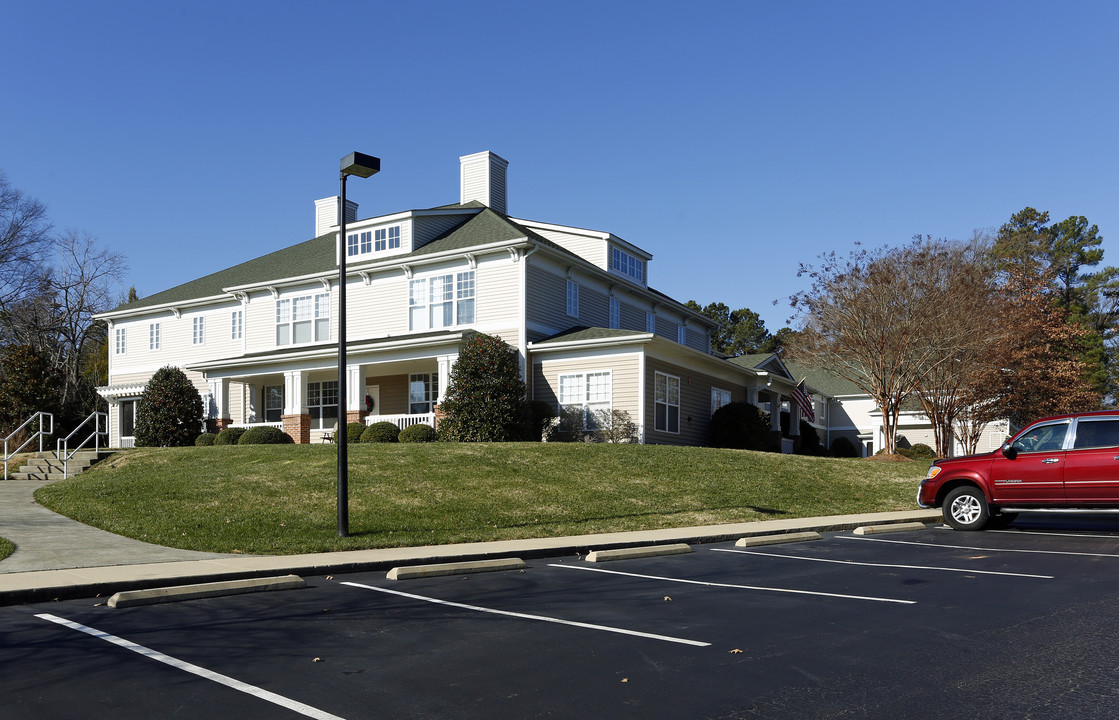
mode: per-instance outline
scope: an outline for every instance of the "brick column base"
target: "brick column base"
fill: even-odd
[[[433,408],[434,416],[434,421],[435,429],[437,430],[441,420],[445,415],[444,413],[438,405]]]
[[[300,444],[310,444],[310,436],[311,416],[308,414],[294,414],[292,415],[283,415],[281,418],[283,424],[282,428],[285,433],[292,437],[295,443]]]
[[[359,422],[363,422],[366,414],[364,411],[347,411],[347,422],[350,423]]]

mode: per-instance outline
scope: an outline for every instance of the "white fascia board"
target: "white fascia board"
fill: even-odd
[[[287,352],[280,351],[264,355],[249,357],[233,357],[184,365],[185,369],[201,372],[228,369],[241,369],[285,363],[314,361],[326,358],[338,358],[338,345],[334,343],[299,351]],[[350,344],[347,348],[347,355],[352,364],[359,364],[353,360],[357,354],[392,350],[434,347],[461,344],[463,332],[435,337],[413,338],[404,337],[387,343],[382,339]]]
[[[616,243],[646,261],[652,260],[652,254],[629,242],[609,232],[599,231],[588,229],[509,217],[513,222],[534,229],[538,228],[557,232],[561,232],[593,238]]]
[[[235,298],[230,294],[223,294],[183,301],[158,304],[135,309],[126,309],[95,314],[91,319],[108,321],[131,316],[140,317],[144,315],[168,312],[204,306],[222,302],[227,302]]]
[[[635,344],[646,344],[654,339],[654,335],[650,333],[606,338],[594,338],[556,343],[551,342],[544,344],[530,343],[526,346],[529,352],[536,354],[543,354],[553,352],[559,352],[600,347],[621,346]]]

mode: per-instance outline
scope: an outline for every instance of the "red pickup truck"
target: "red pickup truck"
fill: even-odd
[[[1049,417],[1030,424],[996,451],[986,454],[933,461],[918,491],[917,502],[923,508],[942,507],[945,522],[957,530],[980,530],[992,523],[1009,522],[1018,511],[1057,511],[1061,512],[1119,510],[1119,411],[1114,410]]]

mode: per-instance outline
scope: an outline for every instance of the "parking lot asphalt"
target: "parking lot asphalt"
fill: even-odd
[[[506,557],[528,558],[586,554],[593,551],[670,543],[710,543],[768,534],[850,530],[860,526],[910,522],[937,522],[941,512],[922,510],[762,521],[749,523],[505,541],[278,556],[225,555],[187,551],[152,545],[98,530],[52,512],[34,503],[33,492],[41,483],[3,480],[0,484],[0,535],[17,544],[16,553],[0,562],[0,605],[108,595],[122,591],[293,574],[329,574],[391,569],[396,566],[470,561]]]

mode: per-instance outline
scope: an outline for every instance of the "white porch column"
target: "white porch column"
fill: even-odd
[[[800,406],[794,400],[790,399],[790,437],[796,437],[800,435],[799,425],[801,418]]]
[[[757,387],[748,387],[746,390],[746,394],[747,402],[755,406],[759,406],[759,391]]]
[[[347,376],[346,385],[347,395],[345,407],[347,418],[349,413],[355,413],[363,411],[365,406],[363,400],[365,389],[364,379],[360,375],[361,369],[360,365],[347,365]]]
[[[780,420],[781,414],[781,395],[772,389],[769,390],[770,402],[770,428],[772,432],[781,433],[781,428]]]
[[[261,411],[262,406],[261,401],[261,397],[262,387],[255,385],[247,385],[247,407],[243,409],[243,413],[242,422],[253,423],[258,422],[258,418],[264,417]]]
[[[297,371],[284,372],[285,388],[284,396],[285,402],[284,415],[295,415],[307,412],[305,404],[306,391],[303,371]]]
[[[445,396],[450,380],[450,371],[457,359],[457,355],[451,355],[441,356],[437,358],[438,372],[438,393],[437,404],[442,402]]]

